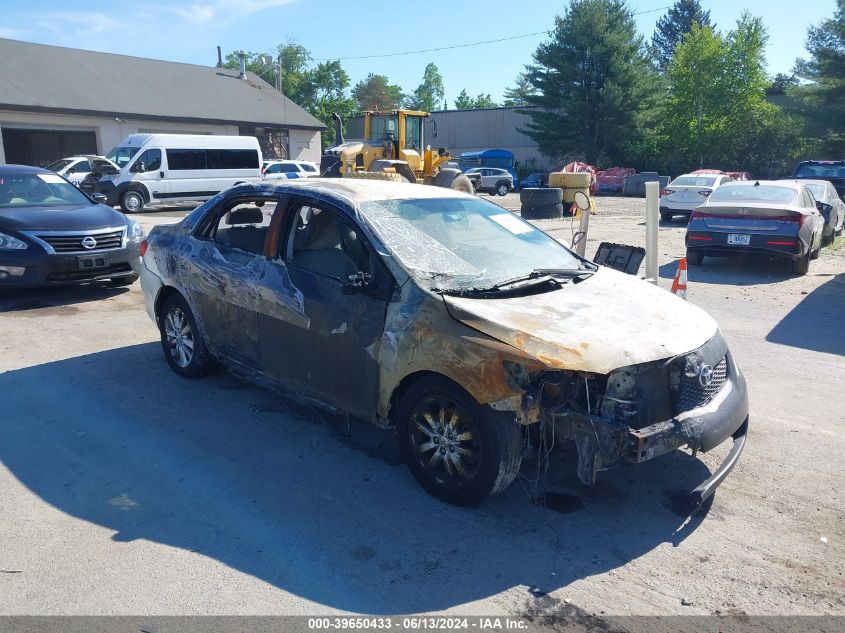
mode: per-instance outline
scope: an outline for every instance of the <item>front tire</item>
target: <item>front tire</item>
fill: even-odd
[[[496,412],[479,404],[466,392],[448,379],[438,376],[429,376],[415,382],[400,399],[398,410],[398,428],[403,456],[412,474],[419,484],[431,494],[444,501],[457,505],[476,505],[489,496],[503,491],[517,475],[521,461],[523,442],[522,427],[514,421],[512,414]]]
[[[124,213],[137,213],[142,211],[144,206],[144,199],[142,194],[139,191],[131,190],[126,192],[121,196],[120,205]]]
[[[163,351],[168,364],[175,373],[186,378],[196,378],[209,374],[217,364],[204,342],[193,315],[185,299],[180,294],[173,294],[165,300],[160,312],[159,323]]]

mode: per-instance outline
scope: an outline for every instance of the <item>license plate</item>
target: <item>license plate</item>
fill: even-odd
[[[105,268],[109,266],[109,260],[107,255],[101,254],[96,255],[86,256],[81,256],[77,258],[79,270],[93,270]]]
[[[729,234],[727,237],[727,245],[750,245],[750,235],[736,234]]]

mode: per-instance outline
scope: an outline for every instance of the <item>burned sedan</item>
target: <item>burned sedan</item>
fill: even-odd
[[[421,485],[439,498],[458,504],[474,504],[508,486],[517,474],[527,442],[572,441],[577,447],[579,479],[594,484],[598,472],[623,462],[642,462],[682,447],[705,452],[733,437],[734,443],[723,465],[693,493],[694,506],[707,498],[735,464],[744,445],[749,415],[745,381],[714,321],[701,310],[652,285],[583,260],[540,230],[491,202],[457,192],[427,186],[352,179],[311,179],[277,185],[245,185],[229,189],[196,209],[179,224],[154,228],[143,246],[142,286],[149,314],[159,327],[165,358],[177,375],[194,378],[209,373],[217,363],[283,394],[396,431],[409,469]]]

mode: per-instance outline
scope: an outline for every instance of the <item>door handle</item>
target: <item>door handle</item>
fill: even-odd
[[[165,173],[162,171],[160,171],[159,174],[161,178],[164,178],[165,177]]]

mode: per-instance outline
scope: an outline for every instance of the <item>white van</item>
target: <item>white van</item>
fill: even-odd
[[[106,156],[121,170],[117,174],[104,176],[96,183],[95,192],[104,194],[109,205],[120,205],[124,212],[140,212],[145,205],[169,202],[205,200],[234,185],[249,182],[258,183],[261,179],[262,154],[257,139],[249,136],[150,134],[131,134]]]

